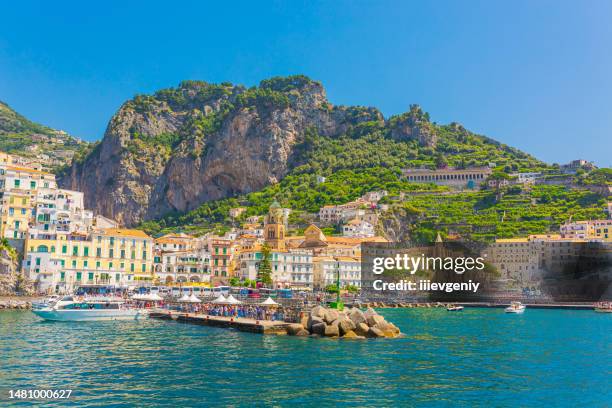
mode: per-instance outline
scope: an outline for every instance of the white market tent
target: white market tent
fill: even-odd
[[[226,300],[228,304],[240,304],[243,302],[241,302],[234,297],[234,296],[230,294],[228,298]]]
[[[223,304],[227,303],[227,299],[221,294],[218,298],[214,299],[211,303],[219,304]]]
[[[195,294],[191,294],[191,296],[189,296],[189,301],[192,303],[201,303],[201,301]]]
[[[144,295],[143,300],[157,301],[161,301],[164,299],[156,293],[154,293],[152,294]]]
[[[268,297],[265,301],[260,304],[263,305],[270,306],[274,305],[278,305],[278,303],[274,301],[271,297]]]
[[[178,299],[178,302],[191,302],[190,297],[189,295],[185,293],[182,297]]]

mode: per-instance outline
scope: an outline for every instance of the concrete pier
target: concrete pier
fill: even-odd
[[[290,323],[282,321],[271,321],[261,320],[257,321],[253,319],[245,318],[238,318],[218,316],[209,316],[202,314],[188,313],[175,311],[161,310],[156,310],[150,313],[150,317],[165,320],[171,320],[184,323],[236,329],[240,331],[253,333],[268,334],[283,335],[287,334],[287,327]]]

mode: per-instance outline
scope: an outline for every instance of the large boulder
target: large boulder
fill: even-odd
[[[371,316],[378,315],[378,314],[375,310],[370,307],[368,307],[366,311],[365,310],[364,315],[366,319]]]
[[[315,306],[311,311],[311,316],[315,316],[321,318],[322,320],[325,316],[327,310],[324,307],[320,306]]]
[[[338,319],[339,315],[338,311],[334,309],[327,309],[325,314],[324,319],[326,323],[330,324],[337,319]]]
[[[356,334],[362,336],[366,336],[369,331],[369,326],[365,323],[362,322],[362,323],[357,324],[355,329],[354,330]]]
[[[324,325],[324,322],[322,318],[317,316],[311,315],[308,319],[306,328],[310,331],[312,332],[312,326],[317,323],[323,323]]]
[[[297,335],[297,333],[305,329],[304,328],[302,325],[303,324],[296,323],[292,323],[287,326],[286,330],[288,335]]]
[[[308,331],[308,330],[303,329],[301,330],[294,335],[298,336],[308,336],[311,334]]]
[[[309,315],[307,313],[303,313],[302,318],[301,316],[300,322],[304,328],[306,328],[308,327]]]
[[[375,315],[371,315],[367,317],[367,324],[371,327],[375,326],[378,324],[386,323],[384,317],[377,314]]]
[[[327,325],[325,328],[324,333],[326,337],[339,337],[340,334],[339,329],[337,325]]]
[[[324,322],[320,321],[322,322],[317,322],[313,324],[312,325],[311,330],[310,328],[311,333],[321,335],[325,335],[327,326]]]
[[[356,327],[355,323],[351,320],[347,318],[343,319],[338,319],[338,326],[341,334],[345,334],[349,332],[352,332]]]
[[[365,337],[363,336],[358,335],[353,331],[351,330],[343,335],[342,338],[345,339],[365,339]]]
[[[356,325],[360,323],[364,323],[366,322],[366,318],[364,314],[361,310],[357,308],[354,308],[349,311],[348,316],[352,322]]]
[[[367,332],[367,337],[374,338],[378,338],[385,337],[385,336],[384,332],[379,329],[375,327],[370,327],[368,333]]]

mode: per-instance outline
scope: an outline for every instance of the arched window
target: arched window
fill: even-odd
[[[41,252],[45,253],[50,251],[49,250],[47,246],[45,245],[39,245],[37,249],[37,252]]]

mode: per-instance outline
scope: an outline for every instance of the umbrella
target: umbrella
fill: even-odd
[[[192,303],[200,303],[201,301],[195,294],[191,294],[190,298],[189,296],[189,301]]]
[[[227,303],[227,299],[221,294],[218,298],[212,301],[212,303],[221,304]]]
[[[267,305],[271,306],[274,305],[278,305],[278,303],[274,301],[271,297],[268,297],[265,301],[260,304],[263,305]]]
[[[146,300],[157,301],[161,301],[164,299],[156,293],[154,293],[152,294],[146,295]],[[144,300],[144,297],[143,298]]]
[[[230,294],[228,298],[227,299],[227,303],[230,304],[238,304],[242,303]]]

